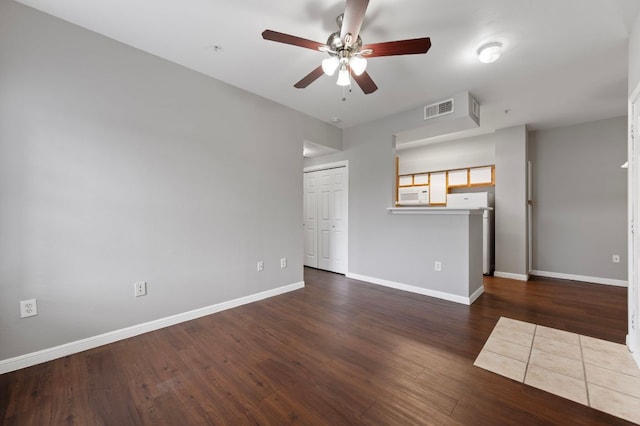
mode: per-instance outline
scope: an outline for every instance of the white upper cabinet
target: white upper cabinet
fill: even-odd
[[[446,204],[447,198],[447,171],[440,172],[430,173],[430,193],[429,191],[431,205]]]
[[[469,185],[482,185],[493,184],[493,166],[485,166],[483,167],[477,167],[469,169]]]
[[[429,183],[429,174],[427,173],[424,173],[420,174],[415,174],[413,177],[414,185],[428,185]]]
[[[448,187],[463,186],[468,186],[468,169],[464,169],[454,170],[448,171]]]
[[[411,175],[401,175],[400,177],[399,175],[398,186],[412,186],[413,184],[413,176]]]

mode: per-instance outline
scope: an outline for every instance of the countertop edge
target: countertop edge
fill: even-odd
[[[482,215],[487,208],[464,209],[460,208],[436,207],[388,207],[387,211],[392,214],[414,214],[437,215]]]

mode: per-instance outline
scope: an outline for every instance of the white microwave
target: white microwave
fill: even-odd
[[[397,205],[429,205],[429,188],[426,186],[421,186],[417,187],[402,187],[398,188],[398,196]]]

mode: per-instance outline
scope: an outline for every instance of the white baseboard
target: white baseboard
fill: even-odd
[[[634,360],[638,366],[639,369],[640,367],[640,348],[638,348],[634,351],[631,346],[630,337],[629,333],[628,335],[627,333],[626,340],[626,345]]]
[[[94,348],[145,333],[233,308],[296,290],[304,287],[304,281],[292,284],[232,300],[224,302],[136,325],[83,339],[8,359],[0,360],[0,374],[2,374],[24,368]]]
[[[611,279],[605,278],[577,275],[544,271],[532,270],[530,274],[537,276],[570,280],[577,281],[600,284],[624,287],[628,287],[628,282],[624,280]]]
[[[484,293],[484,286],[479,287],[474,293],[473,292],[469,298],[469,305],[473,303],[479,297]]]
[[[631,353],[633,358],[635,361],[639,369],[640,369],[640,352],[638,351],[636,351]]]
[[[501,278],[514,279],[514,280],[527,281],[529,280],[529,275],[527,274],[520,274],[510,273],[506,272],[494,271],[494,276]]]
[[[484,288],[482,287],[475,292],[469,297],[460,296],[452,294],[410,285],[362,275],[350,273],[347,273],[345,277],[387,287],[409,292],[424,295],[441,299],[462,304],[469,305],[474,301],[484,292]]]

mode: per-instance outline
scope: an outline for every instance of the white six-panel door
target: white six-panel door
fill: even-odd
[[[304,229],[304,265],[317,268],[318,264],[317,248],[318,242],[317,236],[318,234],[318,218],[317,214],[318,208],[318,189],[319,175],[311,173],[304,173],[304,208],[303,206],[304,217],[303,225]]]
[[[304,265],[339,273],[347,273],[348,233],[348,172],[346,166],[304,173],[304,261]]]

